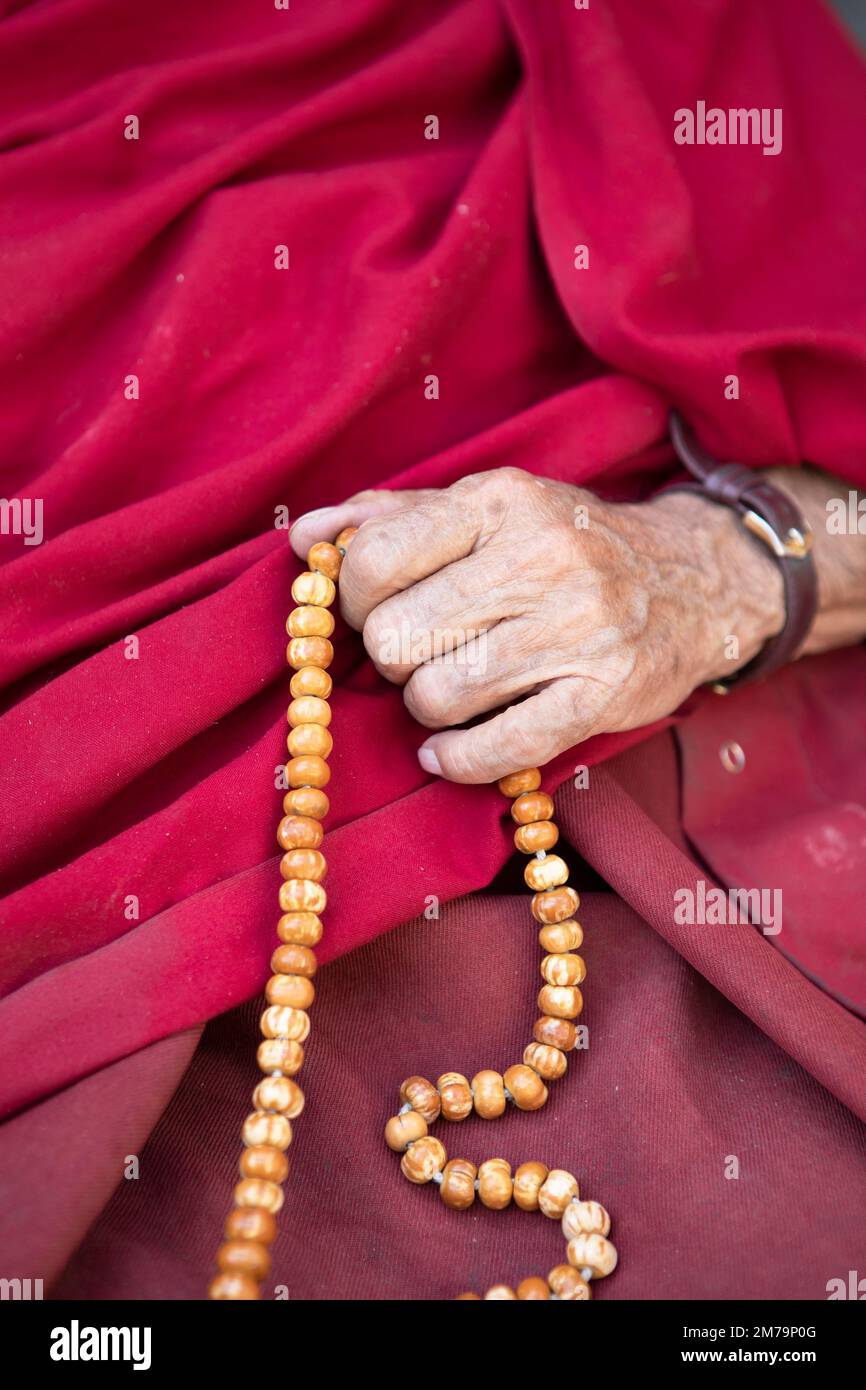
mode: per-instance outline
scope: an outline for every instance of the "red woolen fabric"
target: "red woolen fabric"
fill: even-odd
[[[594,5],[383,0],[245,7],[223,0],[118,11],[112,0],[65,0],[6,8],[0,31],[0,365],[3,495],[44,500],[44,544],[2,535],[0,926],[1,1113],[12,1116],[2,1177],[25,1213],[44,1199],[21,1160],[41,1134],[83,1127],[76,1106],[130,1075],[141,1094],[126,1141],[140,1143],[186,1055],[162,1044],[249,998],[261,987],[274,937],[276,768],[285,756],[283,628],[295,562],[273,517],[331,503],[364,485],[444,484],[470,471],[512,464],[622,497],[644,496],[672,471],[664,415],[676,402],[714,450],[755,464],[811,462],[866,482],[866,317],[861,270],[866,194],[857,170],[866,99],[863,66],[814,0]],[[743,691],[730,706],[761,741],[763,777],[715,791],[719,715],[698,697],[684,735],[686,825],[708,870],[748,885],[783,873],[797,939],[758,939],[769,976],[746,966],[752,946],[704,947],[671,932],[670,889],[687,867],[640,861],[618,833],[623,806],[599,793],[591,801],[610,852],[598,866],[609,885],[746,1015],[862,1117],[861,1023],[829,998],[863,1009],[863,946],[854,880],[862,860],[862,763],[839,754],[862,735],[862,651],[805,664],[795,677],[798,705]],[[512,848],[495,790],[430,784],[414,757],[422,735],[366,661],[357,637],[337,631],[328,928],[323,959],[345,954],[422,911],[429,893],[447,902],[488,885]],[[697,102],[784,109],[784,152],[674,145],[672,111]],[[552,788],[579,762],[596,766],[647,731],[569,751],[546,771]],[[33,1249],[57,1271],[84,1228],[60,1230],[50,1260],[36,1219]],[[809,846],[796,861],[786,852],[791,806],[801,807]],[[785,757],[809,739],[823,779],[803,760],[791,793]],[[662,1075],[673,1108],[683,1081],[675,1066]],[[367,945],[367,959],[400,959],[404,948]],[[56,1189],[82,1181],[71,1151]],[[829,863],[835,886],[826,916],[819,888]],[[16,1250],[27,1265],[27,1221],[16,1220]],[[724,400],[724,377],[740,376],[740,400]],[[427,114],[440,117],[439,141],[422,138]],[[821,754],[830,719],[839,730],[832,757]],[[440,399],[425,400],[424,377],[439,376]],[[578,244],[589,247],[589,269],[573,269]],[[139,118],[139,140],[123,139],[128,115]],[[276,247],[288,246],[290,269],[275,269]],[[784,979],[782,1017],[769,997]]]

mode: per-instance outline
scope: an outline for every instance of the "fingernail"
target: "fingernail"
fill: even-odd
[[[316,509],[304,514],[296,519],[290,526],[290,533],[302,522],[306,522],[315,521],[319,523],[339,510],[337,507],[327,507]]]
[[[418,751],[418,757],[420,764],[424,770],[435,775],[442,775],[442,770],[438,758],[433,748],[425,746],[422,746]]]

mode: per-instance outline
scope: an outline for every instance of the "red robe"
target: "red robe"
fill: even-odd
[[[816,0],[607,0],[578,11],[567,1],[296,0],[289,11],[210,0],[119,11],[112,0],[7,6],[0,32],[0,356],[4,497],[43,501],[44,541],[3,534],[0,760],[3,769],[0,1230],[5,1269],[46,1280],[66,1296],[199,1297],[236,1176],[239,1126],[255,1081],[256,1005],[275,940],[277,767],[285,758],[284,624],[296,562],[278,522],[372,485],[441,485],[470,472],[512,464],[624,499],[646,496],[673,473],[665,413],[675,403],[714,452],[755,465],[811,463],[866,484],[866,189],[861,171],[866,87],[862,62]],[[455,1154],[541,1160],[575,1170],[585,1193],[610,1207],[622,1264],[599,1297],[826,1297],[825,1282],[863,1264],[866,963],[862,902],[866,848],[866,655],[861,647],[806,661],[723,700],[700,692],[670,728],[593,739],[546,769],[584,906],[588,1048],[541,1113],[443,1135]],[[563,1257],[558,1233],[519,1212],[456,1214],[404,1182],[380,1138],[403,1075],[508,1066],[531,1037],[538,953],[525,893],[511,868],[512,842],[498,791],[429,781],[414,756],[424,736],[367,661],[357,635],[337,628],[327,921],[304,1087],[273,1277],[296,1297],[438,1297],[547,1269]],[[783,890],[784,930],[675,923],[672,896],[700,882]],[[782,150],[675,143],[675,112],[698,104],[784,112]],[[726,772],[718,749],[735,738],[747,754],[741,775]],[[138,1180],[122,1178],[127,1155],[141,1156]]]

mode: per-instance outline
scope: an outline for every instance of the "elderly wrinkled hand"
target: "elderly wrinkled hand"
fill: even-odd
[[[743,535],[730,513],[698,497],[674,492],[642,504],[607,504],[585,490],[508,467],[466,477],[446,489],[398,492],[371,491],[299,519],[290,535],[298,555],[349,525],[360,526],[342,566],[340,593],[343,616],[362,633],[366,650],[383,676],[403,687],[406,706],[418,722],[437,731],[418,751],[423,768],[458,782],[489,782],[518,767],[539,765],[594,734],[638,728],[674,711],[697,685],[743,666],[785,620],[781,584],[774,565]]]

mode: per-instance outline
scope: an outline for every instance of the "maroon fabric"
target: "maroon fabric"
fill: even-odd
[[[136,1102],[105,1130],[108,1154],[141,1142],[187,1046],[160,1045],[251,997],[261,987],[274,937],[276,766],[285,756],[283,629],[294,562],[273,516],[335,501],[365,484],[441,484],[478,469],[514,464],[624,498],[646,495],[671,473],[665,412],[676,401],[714,450],[755,463],[811,461],[866,482],[866,316],[861,271],[866,195],[855,169],[866,104],[863,68],[817,3],[613,0],[580,13],[567,4],[369,0],[247,9],[228,0],[118,8],[111,0],[60,0],[7,10],[0,32],[0,374],[5,495],[44,499],[44,544],[1,535],[0,680],[2,959],[0,1114],[18,1117],[4,1130],[3,1202],[20,1268],[63,1264],[98,1203],[94,1186],[73,1221],[85,1152],[69,1131],[101,1133],[100,1085],[109,1104],[128,1079]],[[337,634],[327,960],[353,949],[396,951],[373,939],[421,910],[429,892],[445,903],[490,884],[512,849],[496,791],[429,784],[413,754],[423,735],[362,657],[358,638]],[[603,776],[579,849],[596,854],[608,882],[741,1010],[861,1115],[860,1024],[796,972],[773,943],[738,939],[670,933],[670,888],[689,860],[641,864],[617,828],[624,811]],[[859,904],[835,879],[841,924],[823,915],[812,872],[795,878],[798,959],[842,999],[862,984]],[[709,95],[720,104],[785,108],[785,152],[674,146],[671,112]],[[760,734],[777,760],[772,818],[785,814],[784,749],[823,734],[828,708],[846,738],[860,729],[863,654],[850,652],[822,670],[820,720],[811,721],[808,685],[790,724]],[[689,814],[706,860],[738,875],[748,868],[728,844],[739,806],[731,801],[716,861],[710,776],[688,786]],[[850,784],[834,753],[811,830],[854,842]],[[596,766],[648,731],[569,751],[545,772],[552,788],[578,763]],[[55,1245],[46,1246],[39,1136],[54,1146]],[[680,1071],[664,1076],[666,1114],[679,1104]],[[855,967],[812,939],[837,933]],[[739,373],[741,401],[724,402],[720,383]],[[422,139],[426,112],[440,115],[440,141]],[[197,1210],[210,1220],[221,1201],[203,1188]],[[440,400],[424,400],[427,372],[440,376]],[[590,270],[572,268],[578,243],[590,247]],[[128,114],[140,118],[140,140],[123,139]],[[285,243],[291,269],[276,270],[273,252]],[[767,872],[779,853],[765,836]]]
[[[593,793],[566,788],[557,799],[560,823],[598,871],[613,873],[627,852],[655,930],[614,893],[586,892],[580,914],[585,928],[587,1052],[571,1054],[569,1071],[542,1112],[438,1127],[451,1156],[532,1158],[573,1169],[586,1196],[602,1201],[612,1213],[621,1267],[594,1289],[596,1298],[826,1298],[826,1281],[863,1266],[866,1244],[857,1214],[866,1201],[862,1146],[866,1128],[866,1030],[807,981],[752,927],[689,928],[674,940],[659,909],[668,882],[688,882],[700,869],[687,858],[678,823],[679,778],[672,738],[667,733],[595,774]],[[266,1297],[382,1299],[443,1298],[549,1270],[564,1254],[559,1226],[538,1214],[446,1211],[434,1188],[410,1188],[380,1137],[404,1074],[501,1067],[519,1055],[533,1021],[539,951],[525,892],[470,897],[447,905],[438,921],[422,918],[351,953],[323,970],[304,1079],[308,1107],[295,1125],[291,1171]],[[56,1297],[199,1298],[206,1284],[237,1161],[236,1129],[254,1073],[258,1007],[253,1003],[210,1024],[192,1066],[142,1155],[140,1180],[124,1182],[53,1290]],[[575,852],[569,851],[578,884],[586,875]],[[732,1155],[739,1160],[739,1178],[724,1177]]]

